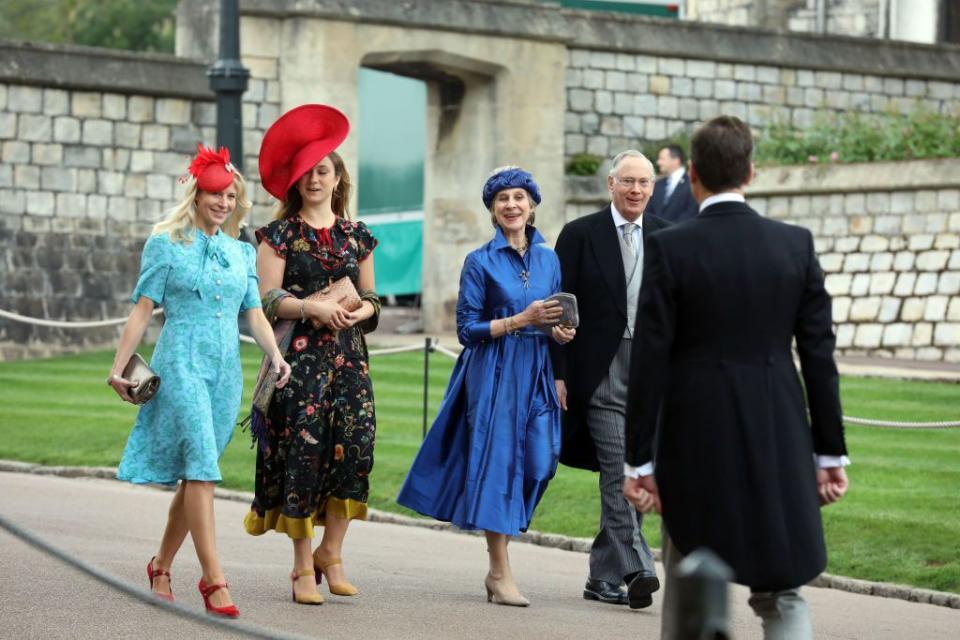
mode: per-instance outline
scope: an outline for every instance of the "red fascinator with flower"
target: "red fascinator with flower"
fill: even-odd
[[[216,153],[212,148],[208,148],[198,144],[198,152],[189,166],[188,171],[196,180],[198,189],[209,192],[218,192],[228,187],[234,180],[235,167],[230,163],[229,149],[222,147]]]

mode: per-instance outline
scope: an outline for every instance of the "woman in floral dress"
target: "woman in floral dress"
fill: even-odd
[[[291,576],[293,601],[306,605],[324,602],[316,587],[326,573],[330,593],[353,596],[359,591],[346,580],[340,558],[350,519],[365,519],[376,422],[364,333],[375,328],[380,305],[374,290],[373,250],[377,242],[364,224],[347,219],[350,183],[342,158],[333,151],[347,135],[348,123],[340,111],[321,105],[303,105],[283,115],[266,133],[260,154],[260,172],[264,187],[280,201],[275,220],[257,231],[260,287],[269,320],[294,322],[286,354],[293,371],[289,385],[275,392],[260,426],[255,417],[253,433],[258,442],[255,497],[244,527],[256,536],[272,529],[285,534],[293,540],[294,566]],[[305,297],[344,277],[350,277],[363,300],[360,308],[352,312],[333,302],[308,301]],[[325,526],[321,543],[310,552],[314,525]]]

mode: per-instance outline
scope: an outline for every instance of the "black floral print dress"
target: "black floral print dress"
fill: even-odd
[[[291,364],[292,374],[287,386],[275,391],[266,417],[266,437],[257,448],[255,498],[244,525],[249,534],[258,535],[273,529],[295,539],[313,536],[313,525],[321,525],[326,513],[346,518],[365,518],[369,488],[368,477],[372,468],[376,421],[365,339],[359,326],[338,332],[297,321],[285,358]],[[255,232],[259,241],[268,243],[286,262],[282,288],[299,299],[346,275],[357,285],[360,264],[378,244],[364,224],[340,218],[329,229],[315,229],[295,215],[283,220],[276,220]]]

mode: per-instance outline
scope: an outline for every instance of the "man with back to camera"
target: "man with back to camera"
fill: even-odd
[[[661,638],[677,638],[675,623],[678,592],[672,573],[682,556],[704,546],[719,555],[734,571],[735,581],[751,588],[750,606],[762,620],[765,638],[801,640],[813,637],[808,608],[798,589],[825,569],[826,555],[819,507],[839,500],[847,490],[846,458],[830,301],[809,230],[761,217],[744,202],[743,189],[753,176],[751,130],[737,118],[721,116],[700,127],[691,140],[690,182],[701,211],[692,221],[666,229],[646,239],[644,268],[628,396],[624,494],[639,510],[663,513],[666,580]],[[807,402],[790,353],[793,338],[800,360]]]
[[[657,166],[661,176],[656,182],[647,213],[672,222],[681,222],[695,216],[700,207],[692,195],[689,178],[686,173],[684,150],[679,145],[671,144],[660,149],[657,158]]]
[[[653,592],[660,588],[652,554],[640,531],[642,516],[623,497],[624,427],[627,381],[643,262],[643,238],[668,226],[669,222],[643,215],[653,189],[653,164],[638,151],[628,150],[615,156],[606,182],[612,203],[597,212],[566,223],[555,244],[562,275],[562,290],[577,296],[580,322],[576,338],[565,346],[550,345],[557,390],[564,414],[560,462],[566,465],[600,472],[601,515],[600,526],[591,548],[588,577],[583,593],[584,599],[639,608],[651,606]]]

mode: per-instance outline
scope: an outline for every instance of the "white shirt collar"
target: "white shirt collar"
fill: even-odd
[[[617,209],[615,205],[611,202],[610,206],[613,220],[615,225],[618,229],[630,221],[623,217],[621,213]],[[637,225],[642,230],[643,226],[642,222],[643,220],[643,216],[642,214],[632,223]]]
[[[674,184],[678,183],[682,178],[685,172],[685,168],[681,166],[681,167],[676,170],[669,175],[668,178],[669,181]]]
[[[745,198],[743,194],[732,192],[725,192],[721,193],[715,194],[707,198],[700,204],[699,211],[701,212],[706,208],[714,204],[726,202],[734,202],[745,203]]]

